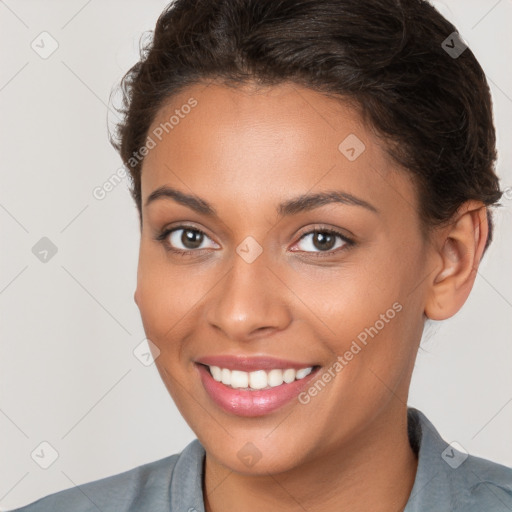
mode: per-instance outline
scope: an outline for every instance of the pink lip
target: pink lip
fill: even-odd
[[[246,391],[238,389],[234,389],[214,380],[207,367],[200,364],[196,364],[203,385],[210,398],[221,408],[227,412],[238,416],[249,417],[261,416],[273,412],[291,401],[298,396],[301,391],[308,386],[311,380],[316,377],[319,367],[315,368],[310,374],[302,379],[294,381],[288,384],[284,383],[279,386],[264,390],[250,391]],[[287,368],[294,367],[285,365],[279,368]],[[300,366],[297,368],[304,368],[307,366]],[[277,360],[271,360],[272,364]],[[263,369],[259,365],[257,369]]]
[[[208,356],[197,359],[195,363],[199,363],[210,366],[216,366],[232,370],[238,370],[250,372],[258,370],[285,369],[292,368],[296,370],[315,366],[315,363],[304,363],[282,359],[275,358],[264,356],[256,356],[252,357],[244,356],[219,355],[217,356]]]

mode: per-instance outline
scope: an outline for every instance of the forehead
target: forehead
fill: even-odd
[[[144,160],[142,176],[142,201],[156,188],[168,184],[200,196],[232,201],[234,191],[237,198],[249,202],[260,202],[267,199],[275,204],[286,195],[296,195],[311,190],[341,188],[374,202],[397,201],[390,196],[413,193],[403,173],[396,173],[397,165],[387,154],[381,141],[363,122],[357,109],[346,103],[295,84],[285,84],[269,87],[256,87],[252,85],[233,88],[218,83],[192,85],[175,96],[160,109],[148,132],[155,144]]]

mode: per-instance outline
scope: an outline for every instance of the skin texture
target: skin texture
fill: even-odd
[[[433,231],[428,240],[421,235],[417,193],[409,175],[388,157],[381,140],[362,122],[358,112],[346,104],[291,83],[262,89],[248,86],[232,88],[216,83],[189,86],[160,109],[148,134],[192,97],[199,103],[146,155],[142,173],[142,202],[159,186],[167,185],[210,202],[218,212],[218,220],[198,213],[170,199],[160,199],[143,208],[137,287],[135,295],[147,337],[158,347],[156,366],[178,408],[206,450],[204,493],[207,512],[239,510],[403,511],[414,482],[417,460],[407,438],[406,405],[411,376],[426,317],[437,320],[448,318],[460,309],[470,293],[487,236],[486,208],[473,200],[464,204],[450,224]],[[270,356],[321,365],[320,375],[348,350],[359,334],[378,320],[397,302],[403,307],[307,405],[294,400],[270,414],[246,419],[223,411],[206,395],[193,360],[212,354]],[[379,213],[355,205],[331,204],[279,219],[276,205],[297,195],[339,189],[371,203]],[[208,235],[193,246],[179,230],[165,239],[177,249],[197,251],[184,257],[164,250],[164,242],[154,239],[162,230],[188,223]],[[366,149],[352,162],[337,147],[349,134],[356,134]],[[250,235],[263,248],[260,256],[248,264],[235,250]],[[356,243],[348,247],[338,236],[325,248],[311,232],[320,228],[336,229]],[[237,454],[250,440],[262,456],[250,467]]]

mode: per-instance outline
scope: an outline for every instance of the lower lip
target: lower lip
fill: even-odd
[[[207,367],[201,364],[196,364],[203,385],[212,400],[225,411],[239,416],[252,417],[264,415],[274,411],[288,403],[298,396],[316,374],[319,368],[314,369],[310,374],[302,379],[287,383],[264,390],[248,391],[232,388],[214,380]]]

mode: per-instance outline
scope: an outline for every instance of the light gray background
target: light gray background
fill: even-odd
[[[1,328],[0,475],[0,510],[15,508],[58,490],[115,474],[179,451],[196,436],[184,422],[164,387],[154,365],[144,366],[132,352],[145,338],[134,296],[139,237],[136,210],[128,192],[126,179],[101,201],[91,193],[118,171],[122,163],[107,139],[107,105],[111,89],[138,58],[139,38],[144,31],[152,29],[167,1],[88,0],[58,1],[0,0],[0,37],[2,52],[0,71],[1,155],[0,221],[2,243],[0,285]],[[458,441],[468,452],[512,466],[512,346],[510,333],[512,312],[512,154],[512,87],[510,30],[512,1],[445,0],[433,2],[457,27],[484,67],[492,89],[499,140],[498,172],[507,191],[502,210],[497,210],[495,239],[480,268],[472,294],[462,310],[451,320],[434,324],[425,333],[412,382],[409,404],[423,410],[448,442]],[[49,32],[60,46],[48,59],[42,59],[30,46],[43,30]],[[47,237],[59,248],[57,254],[44,264],[31,251],[40,238]],[[30,456],[35,449],[40,461],[52,453],[39,444],[46,440],[58,453],[58,459],[47,469],[42,469]]]

